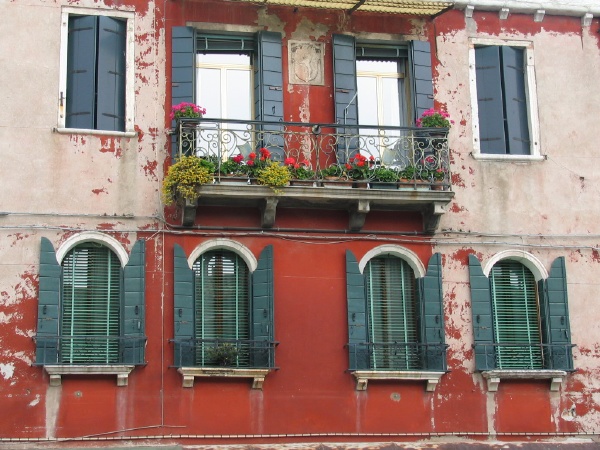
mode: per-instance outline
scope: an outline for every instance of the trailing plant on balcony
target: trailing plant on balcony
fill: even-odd
[[[207,349],[206,353],[207,359],[216,364],[220,366],[232,366],[236,364],[239,353],[238,348],[234,344],[228,343],[223,343]]]
[[[258,171],[257,176],[257,180],[258,184],[265,185],[272,187],[280,187],[288,185],[291,179],[291,175],[288,167],[280,164],[279,162],[268,161],[266,166]]]
[[[171,111],[170,118],[172,120],[178,120],[184,118],[200,118],[206,113],[206,109],[200,106],[193,103],[184,102],[173,106]]]
[[[296,162],[295,158],[289,157],[284,160],[284,163],[288,168],[290,172],[292,179],[301,180],[311,180],[315,178],[315,171],[313,171],[309,162],[305,160],[300,162]]]
[[[213,182],[214,164],[210,161],[193,156],[182,156],[176,163],[169,167],[168,172],[163,181],[162,190],[163,201],[168,204],[185,200],[193,202],[200,196],[198,190],[201,185]]]
[[[372,156],[369,158],[359,153],[349,158],[347,163],[345,164],[345,168],[348,175],[352,180],[369,180],[372,176],[372,170],[374,166],[375,162],[375,158]]]

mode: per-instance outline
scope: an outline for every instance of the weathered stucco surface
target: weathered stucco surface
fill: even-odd
[[[138,0],[122,1],[29,1],[0,2],[0,44],[0,141],[2,145],[0,220],[0,445],[15,446],[16,439],[49,439],[54,447],[74,445],[53,440],[86,437],[85,446],[143,442],[152,445],[265,444],[267,449],[302,442],[325,449],[339,441],[359,448],[399,448],[389,440],[420,448],[480,448],[475,443],[504,446],[508,441],[551,440],[557,445],[585,438],[585,449],[600,431],[600,333],[595,304],[599,285],[598,169],[596,127],[600,102],[600,25],[597,17],[584,27],[580,16],[546,15],[542,22],[514,11],[503,21],[491,3],[468,18],[462,10],[450,10],[434,18],[415,18],[219,1],[181,0],[156,3]],[[419,236],[420,215],[393,212],[371,215],[367,226],[386,233],[348,234],[346,211],[282,210],[277,225],[295,232],[261,231],[256,210],[207,208],[199,213],[202,230],[180,230],[174,208],[162,208],[159,193],[163,173],[170,163],[170,56],[172,27],[187,25],[234,32],[277,31],[283,34],[285,72],[288,40],[323,42],[325,82],[321,87],[284,83],[286,121],[334,122],[331,34],[347,33],[370,39],[428,40],[432,45],[436,105],[447,109],[455,123],[450,132],[454,199],[441,219],[440,230],[435,236]],[[137,239],[146,239],[146,366],[134,369],[127,387],[119,387],[108,377],[65,377],[61,387],[49,386],[47,374],[34,364],[40,239],[46,236],[58,249],[67,239],[85,231],[104,231],[129,251]],[[277,370],[267,376],[263,391],[250,391],[248,384],[215,379],[196,383],[193,389],[182,389],[180,376],[173,367],[173,248],[176,243],[190,252],[208,239],[220,237],[236,240],[256,255],[267,245],[275,245]],[[422,382],[371,383],[367,392],[356,392],[354,379],[346,372],[348,339],[344,253],[349,248],[359,259],[380,244],[404,245],[425,264],[433,252],[442,253],[445,327],[449,369],[434,392],[425,392]],[[558,256],[566,257],[571,328],[576,369],[557,392],[550,392],[547,380],[501,383],[498,393],[489,392],[484,379],[475,370],[467,255],[474,254],[485,263],[503,250],[527,251],[547,269]],[[63,6],[135,11],[135,137],[57,133],[61,10]],[[474,158],[468,51],[471,37],[532,42],[533,46],[542,161],[485,161]],[[44,33],[27,34],[32,24]],[[340,230],[323,234],[312,230]]]

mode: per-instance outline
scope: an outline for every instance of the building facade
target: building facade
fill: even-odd
[[[0,444],[33,446],[198,445],[354,445],[387,442],[416,445],[517,442],[594,445],[600,426],[598,387],[600,330],[594,316],[599,264],[595,119],[600,109],[600,8],[594,0],[529,2],[484,0],[462,1],[233,1],[202,0],[71,2],[31,0],[0,4],[5,21],[0,30],[3,153],[0,255],[0,344]],[[189,199],[164,197],[163,181],[175,164],[185,161],[210,177]],[[280,187],[260,177],[269,162],[290,168],[292,180]],[[187,103],[201,106],[201,118],[176,117]],[[32,22],[41,25],[47,39],[35,40],[25,31]]]

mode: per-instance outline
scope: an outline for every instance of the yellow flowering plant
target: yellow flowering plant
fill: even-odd
[[[183,156],[174,164],[169,169],[162,186],[162,196],[163,200],[167,205],[183,199],[194,202],[199,196],[198,188],[202,185],[213,181],[214,163],[194,156]]]

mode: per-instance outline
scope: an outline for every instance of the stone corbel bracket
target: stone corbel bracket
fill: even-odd
[[[275,197],[267,197],[260,203],[261,219],[261,226],[264,228],[271,228],[274,226],[276,217],[276,211],[279,199]]]
[[[426,207],[423,211],[423,215],[424,227],[425,232],[431,234],[435,233],[439,225],[440,220],[442,216],[445,212],[444,203],[438,202],[434,202]]]
[[[482,375],[487,381],[488,392],[497,392],[499,383],[503,379],[518,379],[522,380],[533,379],[550,379],[550,391],[559,391],[562,384],[567,375],[567,371],[555,370],[492,370],[488,371],[483,371]]]
[[[370,202],[367,200],[359,199],[349,210],[349,229],[352,231],[359,231],[363,228],[366,218],[366,217],[370,210]]]
[[[384,380],[388,381],[393,380],[399,381],[406,380],[423,380],[427,382],[426,387],[426,392],[434,392],[439,381],[445,372],[410,371],[373,371],[360,370],[354,371],[352,373],[356,379],[356,391],[367,391],[368,380]]]
[[[215,377],[238,378],[252,378],[252,389],[262,390],[265,377],[269,373],[270,369],[245,369],[223,368],[211,368],[189,367],[182,367],[177,370],[182,375],[183,379],[182,387],[191,388],[194,384],[195,377]]]

